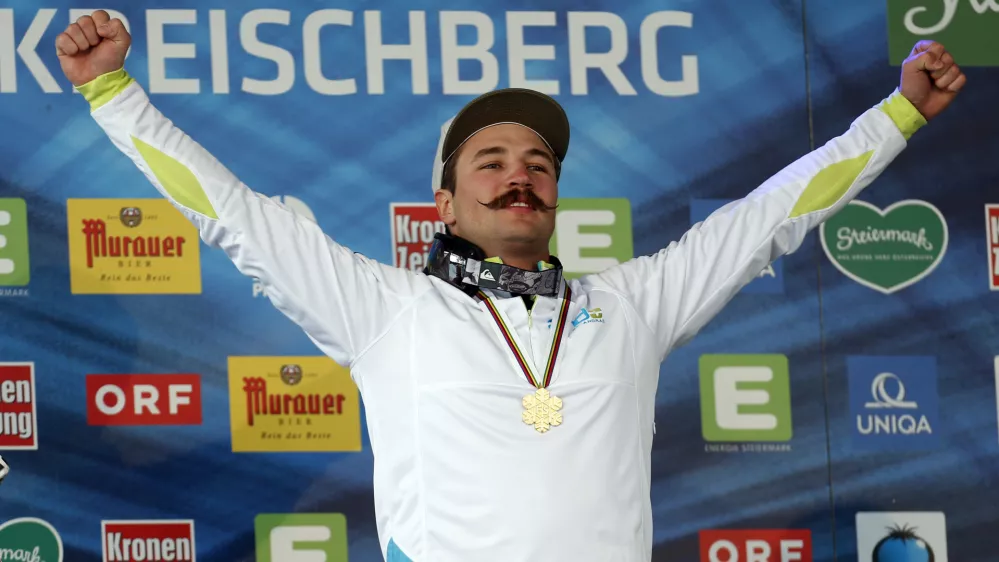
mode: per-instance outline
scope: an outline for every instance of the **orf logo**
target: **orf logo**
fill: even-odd
[[[700,562],[813,562],[812,552],[811,535],[809,530],[787,529],[761,530],[703,530],[699,532]]]
[[[141,374],[137,375],[87,375],[86,382],[88,401],[87,409],[89,425],[107,426],[180,425],[201,425],[202,419],[200,376],[195,374],[172,374],[158,375]]]
[[[281,366],[280,375],[283,382],[291,386],[297,385],[303,379],[303,372],[301,366],[294,364]]]
[[[142,211],[137,207],[126,207],[121,209],[119,217],[123,225],[130,228],[138,226],[142,220]]]

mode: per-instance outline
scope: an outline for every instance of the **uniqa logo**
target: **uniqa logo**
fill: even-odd
[[[932,434],[932,429],[925,415],[918,415],[918,420],[915,415],[905,414],[889,414],[883,415],[870,414],[857,416],[857,429],[862,435],[881,434],[895,434],[910,435],[923,433]],[[873,380],[871,390],[874,401],[865,403],[865,409],[916,409],[919,405],[914,401],[905,401],[905,386],[896,374],[888,372],[878,374]],[[896,381],[898,390],[893,397],[888,391],[887,384],[890,380]]]
[[[911,33],[919,35],[926,35],[938,33],[946,29],[952,23],[961,0],[944,0],[944,13],[941,20],[934,25],[929,27],[920,27],[915,22],[915,17],[929,10],[926,6],[916,6],[907,11],[905,16],[904,23],[907,30]],[[990,10],[995,12],[999,12],[999,2],[996,0],[969,0],[970,5],[975,12],[980,15],[984,14]]]

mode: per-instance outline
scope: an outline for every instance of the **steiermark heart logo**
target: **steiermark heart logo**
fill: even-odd
[[[823,223],[820,237],[824,251],[830,260],[844,275],[865,286],[888,295],[915,283],[930,274],[942,260],[948,243],[948,230],[946,220],[936,207],[922,200],[903,200],[890,205],[884,211],[866,202],[855,200]]]
[[[55,529],[48,522],[35,518],[18,518],[0,524],[0,562],[63,562],[63,546],[61,538]]]

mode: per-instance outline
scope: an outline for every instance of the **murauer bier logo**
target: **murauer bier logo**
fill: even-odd
[[[844,275],[865,286],[885,294],[891,294],[915,283],[929,275],[942,261],[948,242],[948,230],[946,221],[938,209],[926,201],[914,200],[899,201],[882,210],[866,202],[854,200],[822,224],[820,236],[823,248],[828,258]]]
[[[169,201],[158,199],[68,199],[67,204],[71,284],[72,294],[196,294],[201,292],[199,231]]]
[[[943,43],[962,66],[999,66],[999,0],[888,0],[887,10],[890,54],[891,64],[898,65],[908,56],[914,44],[920,40],[931,39]]]
[[[347,370],[326,357],[230,357],[228,361],[231,412],[232,448],[234,452],[314,452],[359,451],[361,447],[360,408],[358,392]]]

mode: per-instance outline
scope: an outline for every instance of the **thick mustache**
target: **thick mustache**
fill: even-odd
[[[479,202],[481,205],[494,210],[505,208],[516,202],[521,202],[525,203],[534,210],[551,211],[557,209],[557,206],[549,206],[543,201],[531,190],[522,190],[514,189],[497,197],[492,201],[488,203]]]

